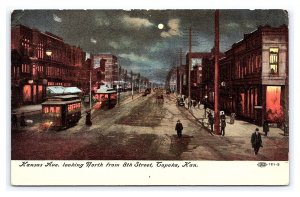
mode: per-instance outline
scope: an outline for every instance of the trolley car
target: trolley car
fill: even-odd
[[[43,118],[46,122],[50,124],[49,126],[59,129],[66,128],[74,125],[80,120],[81,116],[81,101],[78,96],[74,95],[65,95],[63,96],[56,96],[49,98],[48,98],[46,102],[42,103],[42,110]]]

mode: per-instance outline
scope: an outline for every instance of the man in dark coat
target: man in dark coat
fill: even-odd
[[[211,112],[209,112],[208,115],[208,122],[211,128],[211,132],[213,132],[213,129],[214,119]]]
[[[86,112],[86,125],[91,126],[92,125],[91,116],[91,112],[92,111],[88,110]]]
[[[221,118],[221,133],[223,137],[225,134],[226,120],[224,117],[222,120]]]
[[[179,119],[176,124],[175,130],[177,131],[177,134],[180,139],[182,136],[183,125],[182,124]]]
[[[24,111],[23,113],[22,111],[20,118],[20,126],[23,127],[27,126],[25,119]]]
[[[255,155],[257,155],[260,148],[260,147],[264,147],[262,145],[261,133],[260,135],[259,130],[257,127],[254,133],[252,133],[251,138],[251,142],[253,150],[254,148]]]
[[[269,124],[267,120],[265,120],[263,124],[263,131],[265,134],[266,137],[269,131]]]

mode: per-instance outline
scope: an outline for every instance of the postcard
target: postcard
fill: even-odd
[[[34,10],[12,10],[11,18],[11,184],[15,186],[35,185],[289,185],[289,27],[288,12],[284,10],[141,10]]]

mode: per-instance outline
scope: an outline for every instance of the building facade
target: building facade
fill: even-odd
[[[111,54],[93,54],[92,56],[91,54],[92,68],[93,66],[92,76],[93,86],[99,88],[99,85],[103,85],[104,84],[110,86],[108,87],[113,87],[114,81],[118,81],[120,72],[119,74],[118,60],[116,56]]]
[[[12,106],[15,107],[26,104],[37,104],[43,102],[46,97],[46,87],[59,85],[62,86],[75,86],[81,88],[81,87],[87,76],[81,74],[81,72],[85,67],[85,53],[81,48],[70,45],[64,42],[62,38],[47,32],[44,33],[34,29],[21,25],[16,26],[11,28],[11,90]]]
[[[239,117],[259,125],[265,120],[281,125],[288,120],[287,116],[288,112],[288,30],[287,26],[282,26],[277,28],[266,26],[260,26],[257,30],[249,34],[244,34],[244,39],[232,45],[232,48],[225,52],[225,57],[220,60],[220,109],[230,113],[235,113]],[[205,63],[204,69],[206,93],[209,102],[213,102],[214,97],[213,92],[214,60],[209,58]]]
[[[184,89],[183,93],[188,97],[188,91],[189,77],[188,79],[189,73],[189,66],[190,62],[188,61],[191,61],[190,74],[191,80],[190,78],[191,94],[191,99],[199,101],[203,96],[204,89],[203,78],[203,60],[211,57],[212,55],[211,53],[199,52],[194,52],[192,53],[187,53],[186,55],[185,76]]]

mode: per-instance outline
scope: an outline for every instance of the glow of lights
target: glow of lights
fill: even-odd
[[[46,49],[46,55],[50,57],[52,55],[52,51],[48,49],[47,51]]]
[[[161,23],[159,24],[158,25],[158,29],[163,29],[164,27],[165,26]]]

